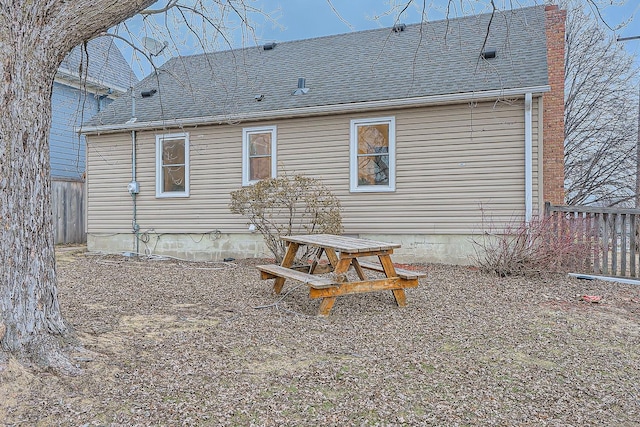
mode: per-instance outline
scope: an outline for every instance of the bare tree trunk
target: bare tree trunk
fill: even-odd
[[[0,287],[0,353],[12,354],[23,360],[67,371],[74,369],[65,355],[63,341],[69,335],[58,305],[53,239],[48,135],[51,121],[51,94],[56,71],[62,59],[73,47],[131,16],[151,4],[154,0],[91,0],[31,2],[0,0]]]
[[[5,332],[1,342],[2,349],[47,365],[54,363],[49,357],[55,357],[57,344],[55,337],[64,335],[67,330],[61,316],[57,298],[55,266],[50,198],[50,181],[48,135],[51,121],[51,90],[57,66],[42,48],[33,45],[34,41],[25,37],[14,46],[3,45],[0,54],[2,59],[3,79],[0,89],[0,131],[0,211],[2,222],[0,233],[2,248],[0,255],[0,311]]]

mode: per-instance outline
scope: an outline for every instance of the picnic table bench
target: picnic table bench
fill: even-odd
[[[338,296],[367,292],[391,290],[398,306],[406,306],[405,288],[417,287],[419,278],[426,277],[426,273],[397,268],[393,265],[390,257],[394,249],[399,248],[399,244],[389,243],[351,237],[326,234],[312,234],[310,235],[288,236],[282,238],[287,244],[287,250],[281,264],[258,265],[257,269],[261,272],[261,279],[274,279],[274,293],[280,294],[287,278],[308,284],[310,299],[322,298],[318,314],[324,316],[329,314]],[[293,266],[300,246],[310,246],[317,249],[317,254],[311,265]],[[382,273],[386,277],[370,279],[366,277],[365,269]],[[350,281],[346,273],[352,266],[360,280]],[[379,263],[366,261],[359,258],[377,256]],[[321,265],[320,260],[323,253],[327,258],[328,266]],[[331,276],[321,276],[317,274],[331,272]]]

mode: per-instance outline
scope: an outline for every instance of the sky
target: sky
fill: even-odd
[[[259,30],[266,39],[272,38],[276,41],[293,40],[375,28],[392,25],[396,15],[383,16],[384,12],[390,10],[390,4],[404,4],[402,0],[339,0],[264,0],[257,3],[263,4],[266,11],[274,11],[273,16],[277,16],[282,28],[264,22]],[[640,0],[626,0],[625,4],[603,7],[603,19],[612,28],[632,18],[628,25],[619,32],[621,36],[640,35]],[[461,15],[476,14],[490,12],[486,1],[455,0],[451,3],[454,7],[450,14]],[[446,19],[446,0],[426,0],[426,16],[428,20]],[[423,0],[415,0],[405,13],[401,20],[406,23],[420,22]],[[535,3],[527,0],[513,1],[496,0],[496,5],[503,10],[513,4],[517,8],[519,4],[526,6]]]
[[[252,14],[254,34],[243,37],[236,31],[233,40],[219,44],[220,49],[273,42],[281,42],[391,26],[395,23],[400,9],[406,4],[406,0],[246,0],[247,4],[254,5],[264,11],[268,18],[259,14]],[[640,36],[640,0],[613,0],[616,4],[600,8],[596,13],[600,13],[604,25],[609,26],[614,37],[625,37]],[[424,13],[427,21],[445,19],[447,0],[415,0],[398,20],[408,24],[421,22],[423,3],[425,7]],[[199,44],[195,39],[177,34],[179,31],[174,30],[171,35],[158,33],[146,35],[163,41],[171,37],[170,47],[153,60],[158,65],[170,58],[178,54],[198,53],[194,46]],[[487,0],[452,0],[449,16],[469,15],[489,12]],[[121,46],[126,59],[131,61],[133,69],[140,78],[149,73],[151,69],[148,62],[125,47]],[[495,0],[495,4],[501,9],[538,4],[544,0]],[[636,56],[636,62],[640,68],[640,39],[624,42],[625,49]],[[128,24],[128,29],[134,33],[140,33],[141,21],[138,17]],[[157,3],[155,7],[163,6],[166,0]],[[594,0],[609,4],[612,0]],[[232,27],[238,23],[232,19],[229,25]]]

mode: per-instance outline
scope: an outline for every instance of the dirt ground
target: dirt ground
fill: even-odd
[[[338,298],[329,318],[315,317],[319,301],[310,299],[304,286],[284,285],[290,291],[282,301],[272,293],[270,281],[261,281],[254,266],[259,260],[245,260],[229,263],[198,263],[118,257],[63,250],[58,253],[59,296],[64,316],[88,351],[76,354],[75,362],[85,373],[70,377],[28,370],[11,361],[0,373],[0,423],[9,426],[497,426],[640,426],[640,287],[557,276],[540,279],[499,279],[468,268],[437,265],[420,266],[429,273],[416,289],[407,290],[408,307],[398,309],[390,291]],[[598,304],[580,301],[584,294],[603,296]]]

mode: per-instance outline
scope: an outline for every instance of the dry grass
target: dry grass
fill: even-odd
[[[192,264],[169,261],[138,261],[124,258],[68,253],[59,262],[59,292],[64,315],[88,351],[75,356],[85,375],[65,378],[45,372],[33,373],[11,362],[0,375],[0,419],[5,425],[78,426],[175,426],[179,425],[218,426],[354,426],[431,425],[631,426],[640,424],[640,287],[554,276],[544,279],[496,278],[468,268],[437,265],[424,266],[430,275],[417,289],[407,290],[408,308],[396,308],[391,292],[339,297],[329,319],[314,317],[319,303],[309,299],[303,286],[296,289],[275,308],[254,309],[277,301],[268,282],[260,281],[252,259],[230,264]],[[590,304],[578,300],[581,294],[604,295],[602,304]]]

